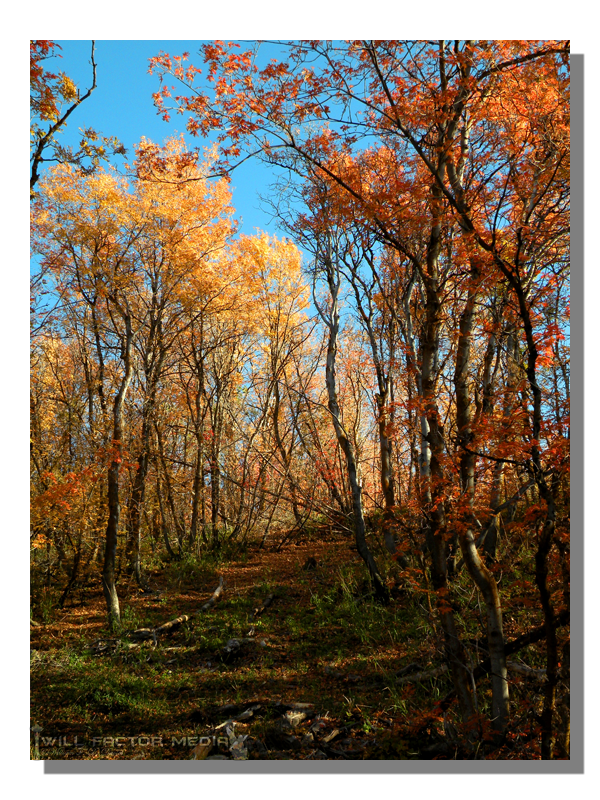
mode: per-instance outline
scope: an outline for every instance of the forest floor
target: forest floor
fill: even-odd
[[[119,583],[123,631],[113,637],[106,627],[106,608],[99,579],[69,598],[63,609],[49,609],[31,628],[31,758],[48,759],[381,759],[482,758],[483,753],[460,754],[452,714],[435,713],[435,704],[452,688],[448,675],[443,673],[442,641],[429,611],[426,594],[391,585],[393,602],[385,607],[372,601],[361,560],[348,539],[333,535],[320,540],[286,544],[281,550],[250,547],[239,559],[222,563],[185,559],[145,571],[154,593],[144,593],[133,583]],[[140,641],[131,631],[156,627],[184,615],[188,617],[169,632]],[[225,590],[215,604],[202,610],[223,577]],[[536,758],[533,753],[509,757]]]

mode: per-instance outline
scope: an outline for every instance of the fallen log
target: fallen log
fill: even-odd
[[[255,618],[263,613],[271,604],[275,598],[275,594],[271,592],[264,601],[262,605],[254,609],[251,615],[250,614],[249,622],[252,622]]]
[[[214,606],[223,593],[225,584],[221,575],[219,579],[219,584],[210,599],[201,607],[200,611],[204,612],[207,611]]]
[[[118,640],[115,638],[109,638],[107,639],[98,639],[88,644],[87,648],[92,655],[99,655],[108,652],[112,653],[118,648]]]
[[[399,684],[403,683],[416,682],[440,676],[448,671],[448,665],[442,665],[441,667],[426,671],[418,672],[407,675],[401,675],[396,672],[396,683]],[[539,680],[544,680],[546,676],[546,669],[536,669],[510,661],[507,664],[507,668],[512,671]],[[401,670],[400,673],[406,672],[405,670]]]
[[[157,636],[154,628],[140,628],[140,629],[124,631],[124,635],[128,638],[133,639],[137,641],[143,641],[152,639],[156,645]]]
[[[417,682],[437,677],[447,672],[449,667],[446,664],[428,671],[419,672],[403,677],[397,677],[395,683],[400,684],[412,682]]]
[[[442,665],[441,667],[426,671],[414,673],[404,677],[397,676],[395,683],[400,684],[405,683],[416,682],[440,676],[448,671],[447,665]],[[513,662],[507,662],[507,668],[511,671],[539,680],[544,680],[546,676],[546,669],[536,669]]]
[[[225,663],[229,663],[236,658],[242,656],[247,650],[247,646],[250,645],[254,647],[258,646],[265,647],[267,643],[262,638],[259,642],[253,637],[246,637],[242,638],[231,638],[221,650],[221,658]]]
[[[511,671],[521,674],[527,677],[533,678],[541,681],[545,680],[547,674],[545,669],[535,669],[528,666],[508,661],[507,664],[507,668]]]
[[[251,626],[247,632],[246,636],[253,636],[255,633],[255,626],[252,624],[256,617],[260,616],[272,603],[275,598],[275,594],[271,592],[264,601],[261,606],[256,607],[253,611],[248,620]]]
[[[546,635],[546,628],[542,625],[523,634],[510,641],[505,644],[505,656],[512,655],[528,645],[542,640]],[[472,673],[475,680],[487,674],[491,671],[491,661],[489,657],[480,662],[474,669]],[[570,620],[570,613],[567,608],[554,617],[554,626],[558,628],[568,624]],[[451,705],[456,697],[455,691],[453,688],[438,704],[439,711],[446,711]]]
[[[156,643],[157,637],[158,637],[175,629],[190,619],[187,615],[183,615],[153,628],[142,628],[125,632],[125,635],[129,638],[134,639],[139,641],[152,639]]]
[[[157,636],[168,632],[178,627],[185,622],[189,621],[189,617],[186,615],[181,615],[181,616],[165,623],[155,628],[154,630]]]
[[[239,714],[226,720],[226,721],[221,723],[214,728],[215,731],[219,730],[237,722],[242,721],[249,719],[254,716],[254,712],[261,709],[263,707],[261,703],[257,703],[249,707]]]

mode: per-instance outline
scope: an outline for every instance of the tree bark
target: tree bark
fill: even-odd
[[[336,378],[336,367],[337,345],[339,330],[339,317],[338,298],[340,285],[339,272],[334,265],[329,243],[328,252],[322,254],[330,293],[331,304],[328,314],[322,316],[329,330],[326,363],[326,382],[328,397],[328,405],[338,442],[344,455],[352,499],[353,521],[357,549],[369,572],[376,597],[379,601],[385,603],[389,603],[389,593],[366,541],[366,530],[362,500],[362,490],[354,448],[343,426],[337,395]]]
[[[467,721],[474,717],[475,711],[471,676],[467,667],[467,657],[456,627],[453,608],[450,601],[448,585],[448,570],[449,550],[445,504],[444,442],[436,399],[437,369],[442,303],[439,285],[439,261],[442,231],[442,201],[440,189],[434,184],[432,188],[432,222],[425,269],[420,269],[425,291],[425,318],[422,341],[421,389],[427,433],[424,437],[429,445],[429,474],[422,475],[422,502],[427,541],[431,554],[432,582],[438,598],[438,611],[444,633],[446,656],[459,702],[463,719]],[[443,173],[443,164],[439,167]]]
[[[171,478],[167,464],[167,460],[164,451],[164,446],[163,435],[156,419],[154,422],[154,428],[157,436],[158,454],[164,475],[165,481],[166,496],[168,507],[171,512],[171,515],[177,536],[179,555],[182,553],[184,534],[183,526],[178,517]],[[167,530],[166,521],[166,513],[164,517],[165,530]],[[161,512],[163,510],[161,504]]]
[[[281,406],[281,398],[279,384],[279,378],[276,373],[273,378],[274,382],[273,400],[274,399],[272,414],[273,422],[273,432],[276,445],[281,457],[284,470],[284,476],[289,485],[292,509],[297,528],[300,532],[304,526],[304,518],[300,511],[297,498],[298,492],[298,488],[297,483],[292,473],[291,460],[293,445],[293,437],[289,449],[286,449],[281,433],[279,422],[279,418]],[[277,370],[273,370],[275,374]]]
[[[478,553],[473,534],[475,479],[476,457],[470,446],[474,436],[473,432],[468,375],[470,356],[470,343],[473,330],[475,305],[480,277],[480,270],[473,263],[466,303],[460,319],[454,380],[456,395],[458,442],[460,447],[459,464],[463,507],[459,524],[458,537],[464,562],[471,577],[483,596],[486,608],[488,646],[492,668],[492,727],[499,732],[503,732],[507,723],[509,711],[509,696],[500,597],[495,579],[486,567]]]
[[[548,579],[547,559],[553,544],[556,512],[555,507],[556,486],[553,480],[549,486],[542,465],[539,444],[542,427],[542,395],[537,379],[537,368],[538,352],[535,341],[530,308],[527,302],[527,292],[516,269],[513,273],[497,256],[498,265],[507,278],[517,298],[527,346],[527,360],[526,373],[532,397],[532,423],[531,466],[540,496],[546,504],[546,512],[535,558],[535,578],[544,615],[546,635],[546,667],[547,677],[544,693],[544,703],[541,717],[542,731],[541,749],[543,760],[552,760],[554,753],[555,738],[553,722],[555,713],[558,659],[558,648],[556,632],[556,619],[552,605]]]
[[[108,470],[108,509],[109,513],[106,534],[106,542],[102,581],[107,608],[109,627],[112,630],[120,625],[120,611],[115,578],[115,571],[120,510],[119,478],[123,455],[123,415],[124,403],[133,373],[132,354],[133,336],[130,316],[124,314],[123,319],[125,327],[123,349],[124,372],[118,392],[115,398],[113,412],[113,458]]]
[[[126,553],[129,573],[134,575],[138,585],[143,586],[141,570],[141,518],[145,495],[146,483],[149,464],[149,451],[150,425],[147,415],[147,411],[145,408],[141,434],[142,444],[138,460],[138,465],[132,490],[127,535],[127,549]]]
[[[142,409],[141,439],[137,457],[138,463],[132,490],[127,535],[126,553],[129,573],[134,575],[138,586],[144,586],[141,570],[141,524],[149,465],[152,422],[155,407],[158,384],[166,355],[166,351],[162,339],[162,318],[163,304],[158,301],[158,281],[155,274],[151,278],[152,294],[148,334],[143,349],[142,355],[146,392]]]
[[[394,356],[394,347],[391,336],[389,342],[389,360],[387,370],[380,352],[373,325],[373,298],[376,285],[380,282],[377,275],[374,260],[366,247],[362,246],[363,259],[369,264],[373,278],[369,286],[359,273],[360,261],[352,254],[345,262],[350,274],[349,278],[355,295],[357,307],[370,343],[373,364],[376,374],[378,390],[375,394],[380,457],[379,470],[380,482],[384,505],[383,524],[384,544],[391,555],[396,554],[396,544],[394,536],[394,515],[396,501],[394,487],[392,452],[392,441],[389,435],[390,418],[389,409],[390,396],[392,383],[391,366]]]
[[[543,610],[547,649],[546,656],[546,682],[544,688],[544,702],[541,717],[541,754],[543,760],[551,760],[554,756],[555,739],[554,720],[556,701],[556,689],[558,681],[558,645],[556,631],[556,621],[548,585],[548,572],[547,559],[552,546],[555,526],[555,516],[554,501],[549,488],[545,486],[544,498],[547,503],[547,512],[535,557],[535,577]]]

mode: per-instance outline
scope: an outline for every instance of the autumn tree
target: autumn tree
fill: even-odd
[[[568,224],[568,43],[559,41],[314,42],[280,43],[287,56],[260,67],[257,53],[219,42],[202,45],[201,54],[210,90],[199,84],[200,69],[161,53],[151,65],[162,76],[175,76],[184,90],[175,96],[165,83],[154,99],[166,118],[173,107],[189,113],[188,130],[205,135],[216,132],[221,146],[221,169],[230,170],[252,154],[298,175],[300,180],[327,180],[343,195],[352,216],[414,268],[423,299],[417,357],[421,426],[420,493],[439,613],[446,640],[447,655],[464,718],[472,718],[475,707],[464,647],[460,642],[449,597],[449,569],[456,540],[468,571],[486,602],[493,691],[492,718],[497,731],[504,731],[509,713],[501,606],[494,576],[484,564],[475,544],[474,493],[479,462],[522,464],[531,473],[545,509],[536,562],[536,577],[547,630],[548,680],[542,738],[544,758],[553,757],[551,724],[557,661],[556,625],[547,580],[547,558],[555,540],[556,447],[562,453],[564,437],[544,449],[541,444],[544,412],[540,384],[540,343],[548,335],[539,328],[540,286],[554,283],[555,268],[565,259]],[[516,326],[513,336],[524,346],[526,383],[513,383],[526,417],[516,451],[495,455],[486,451],[482,424],[476,430],[470,391],[475,355],[471,342],[480,297],[507,290]],[[439,391],[442,372],[449,281],[457,287],[455,345],[448,353],[454,362],[452,400],[456,454],[450,450]],[[459,474],[459,497],[452,503],[454,464]],[[493,344],[483,368],[489,388]],[[366,136],[375,140],[373,147],[361,147]],[[415,236],[415,226],[426,232],[424,237]]]
[[[67,165],[55,169],[42,183],[43,199],[38,211],[38,226],[44,235],[37,243],[40,254],[55,276],[57,287],[79,311],[93,320],[88,330],[97,351],[96,381],[101,405],[106,409],[108,386],[112,392],[112,429],[109,439],[111,458],[107,476],[108,514],[103,582],[111,624],[119,622],[119,609],[115,583],[115,564],[121,507],[120,475],[125,455],[126,401],[133,381],[143,376],[143,395],[141,445],[136,448],[137,465],[129,516],[129,540],[131,567],[139,578],[139,519],[147,472],[152,412],[167,353],[178,332],[190,323],[184,307],[190,295],[190,283],[210,280],[210,263],[231,231],[227,191],[220,185],[211,190],[203,180],[184,181],[190,170],[201,179],[201,168],[188,161],[182,166],[176,141],[166,145],[163,161],[149,143],[142,143],[133,187],[111,172],[98,172],[91,176],[82,175]],[[173,184],[145,182],[147,160],[159,165],[164,175],[178,175]]]
[[[240,238],[238,259],[244,276],[253,278],[251,307],[255,316],[256,347],[245,401],[247,405],[253,396],[258,414],[254,436],[260,435],[267,449],[262,448],[260,470],[271,470],[275,467],[279,478],[274,487],[274,500],[270,502],[274,512],[278,504],[277,499],[285,488],[289,495],[296,525],[302,528],[302,516],[298,503],[299,484],[293,468],[292,455],[298,443],[290,425],[284,427],[285,403],[295,403],[289,395],[294,383],[291,371],[294,355],[301,352],[310,332],[307,324],[308,288],[303,277],[300,252],[291,241],[281,240],[264,235]],[[248,479],[244,469],[240,477],[243,483]]]
[[[218,549],[225,540],[244,540],[259,522],[266,536],[285,487],[291,487],[291,505],[298,512],[300,486],[292,474],[292,444],[283,426],[284,404],[294,383],[290,360],[305,342],[307,290],[302,277],[299,251],[293,244],[260,235],[233,240],[231,197],[226,181],[207,181],[211,160],[201,161],[186,151],[181,139],[172,139],[162,147],[142,139],[128,182],[109,171],[86,176],[63,164],[41,181],[41,192],[35,203],[34,243],[43,265],[53,276],[55,294],[64,300],[55,312],[56,335],[71,342],[80,388],[74,398],[63,392],[69,421],[76,401],[77,420],[57,428],[68,441],[69,460],[54,458],[55,470],[88,462],[102,450],[108,460],[106,483],[108,513],[104,573],[105,591],[111,624],[118,623],[119,613],[116,589],[117,539],[124,527],[126,567],[143,586],[141,547],[145,516],[152,507],[154,535],[157,515],[166,550],[175,558],[187,547],[205,545]],[[73,432],[81,434],[84,415],[89,423],[87,449],[73,454]],[[32,452],[41,480],[48,470],[41,445]],[[33,420],[37,422],[40,401],[34,396]],[[175,530],[177,544],[174,550],[169,532]],[[34,339],[42,341],[45,334],[41,328]]]
[[[343,263],[351,256],[350,247],[344,236],[344,230],[329,207],[327,192],[317,188],[312,198],[319,215],[319,224],[312,227],[311,247],[314,253],[314,275],[313,294],[315,306],[327,331],[327,342],[325,380],[327,391],[327,404],[338,443],[343,453],[351,496],[352,518],[357,548],[367,567],[372,581],[376,597],[386,604],[389,600],[388,591],[372,553],[367,544],[362,479],[355,438],[348,431],[348,419],[344,420],[339,398],[339,381],[337,377],[340,329],[342,270]],[[322,299],[317,298],[315,284],[321,278],[328,290]]]
[[[97,67],[95,59],[95,41],[91,42],[91,86],[82,94],[70,77],[65,72],[53,73],[45,68],[44,62],[52,58],[62,58],[58,51],[62,47],[52,40],[30,40],[30,108],[31,118],[30,143],[31,157],[30,192],[32,197],[44,163],[70,163],[91,172],[110,156],[125,153],[123,146],[115,137],[104,137],[91,128],[85,129],[77,150],[59,143],[57,135],[64,129],[71,114],[90,96],[97,86]]]
[[[196,298],[209,291],[218,294],[222,287],[215,278],[215,272],[223,263],[222,252],[234,229],[231,219],[230,193],[224,182],[210,183],[203,179],[209,164],[187,163],[183,156],[184,150],[181,140],[172,139],[161,149],[144,139],[137,149],[137,159],[134,165],[137,192],[144,211],[147,226],[136,252],[142,277],[142,290],[137,298],[139,318],[143,327],[136,344],[141,364],[140,374],[144,399],[142,406],[140,444],[134,454],[138,464],[131,498],[128,525],[128,552],[130,569],[142,584],[140,560],[140,530],[146,483],[151,453],[151,435],[158,392],[179,338],[194,325],[198,316],[204,311]]]
[[[201,157],[179,138],[159,146],[142,139],[126,181],[111,170],[83,171],[64,163],[41,180],[32,204],[33,242],[44,274],[52,277],[49,314],[34,314],[32,328],[32,546],[37,564],[65,571],[61,603],[72,593],[78,572],[104,557],[104,588],[111,624],[120,621],[116,583],[121,563],[143,585],[143,553],[158,549],[169,558],[246,543],[281,536],[279,543],[325,518],[353,536],[376,595],[383,603],[407,590],[421,594],[453,687],[437,708],[445,712],[456,699],[468,749],[489,730],[498,746],[525,715],[513,712],[524,693],[517,681],[509,687],[507,657],[530,642],[544,642],[536,657],[547,660],[537,723],[543,758],[568,757],[568,737],[562,729],[568,654],[569,562],[569,367],[568,352],[569,176],[568,43],[555,41],[326,42],[281,42],[275,59],[219,42],[202,45],[202,72],[162,53],[151,68],[185,86],[179,97],[164,84],[155,101],[166,115],[168,104],[189,114],[190,132],[216,136],[219,147]],[[252,155],[263,159],[282,177],[274,204],[289,240],[261,234],[236,237],[226,174]],[[513,639],[517,615],[527,628]]]

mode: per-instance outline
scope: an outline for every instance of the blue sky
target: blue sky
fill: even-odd
[[[181,2],[175,7],[143,5],[116,0],[84,5],[67,0],[58,4],[34,2],[11,6],[6,18],[7,69],[4,140],[10,188],[16,191],[5,203],[5,230],[18,230],[16,246],[9,235],[5,260],[5,298],[16,298],[1,317],[6,390],[2,397],[3,419],[9,420],[4,483],[10,502],[4,505],[4,529],[12,532],[11,556],[18,549],[18,568],[10,570],[9,587],[21,610],[28,604],[27,490],[28,448],[23,447],[28,428],[28,270],[24,268],[29,208],[28,181],[23,181],[24,158],[15,146],[15,130],[8,122],[14,107],[24,128],[28,115],[28,37],[57,38],[64,45],[62,66],[76,81],[89,56],[89,41],[78,42],[82,36],[178,36],[186,26],[206,37],[236,38],[254,36],[416,38],[435,35],[471,35],[478,38],[552,38],[571,35],[574,53],[586,53],[586,142],[594,142],[598,137],[600,105],[593,98],[598,86],[600,61],[588,4],[577,0],[566,8],[558,2],[507,0],[501,6],[466,0],[458,6],[436,0],[433,4],[355,3],[306,0],[299,7],[272,2],[212,4]],[[142,135],[161,141],[175,130],[175,121],[167,125],[156,116],[152,103],[153,79],[145,74],[149,57],[167,41],[97,41],[98,89],[73,119],[68,131],[84,125],[95,125],[106,134],[118,135],[128,147]],[[104,796],[112,776],[90,781],[90,775],[53,775],[50,784],[43,762],[29,762],[23,744],[26,734],[27,674],[24,668],[12,670],[14,682],[5,713],[15,724],[18,734],[5,737],[6,775],[28,783],[31,793],[54,796],[66,789],[84,792],[90,800]],[[600,760],[590,756],[598,750],[599,692],[591,681],[587,688],[586,740],[586,774],[557,776],[548,774],[514,775],[467,775],[469,787],[493,800],[503,800],[510,790],[542,792],[547,799],[563,797],[568,785],[577,783],[582,797],[589,797],[600,772]],[[271,798],[282,793],[294,800],[309,792],[342,794],[351,800],[373,791],[397,792],[399,775],[302,775],[290,782],[289,775],[227,775],[228,786]],[[244,215],[244,229],[252,233],[252,224],[268,230],[268,217],[255,210],[255,187],[269,183],[248,164],[234,178],[234,201]],[[434,774],[405,774],[401,777],[403,793],[435,794],[463,789],[465,776]],[[198,775],[135,775],[135,781],[149,800],[173,791],[174,779],[178,790],[198,793]],[[592,268],[586,271],[586,322],[588,342],[597,337],[597,300],[600,295],[600,270]],[[586,481],[589,498],[598,483],[599,426],[590,424],[586,431]],[[586,348],[586,407],[598,408],[598,347]],[[590,567],[585,584],[588,609],[594,606],[592,566],[598,562],[600,537],[587,535],[586,562]],[[592,174],[586,184],[586,220],[591,231],[598,217],[597,182]],[[18,614],[9,619],[10,639],[18,652],[25,653],[27,630]],[[599,661],[598,638],[587,624],[586,668],[589,676]],[[223,775],[202,775],[202,791],[209,794],[223,791]],[[582,355],[578,356],[579,411],[583,400]],[[595,267],[594,236],[588,237],[587,263]],[[592,501],[586,521],[588,534],[596,529]],[[24,149],[28,138],[19,126],[16,137]],[[593,158],[588,168],[594,173],[600,169]],[[584,523],[579,509],[576,526],[579,531]],[[192,42],[177,42],[193,53]],[[583,318],[583,304],[578,300],[578,316]],[[583,583],[583,572],[575,573]]]
[[[174,114],[168,124],[157,114],[151,94],[159,89],[158,76],[148,74],[148,59],[162,51],[178,56],[186,51],[190,53],[190,63],[200,64],[200,58],[196,56],[201,42],[197,40],[97,40],[95,54],[97,66],[97,88],[92,94],[69,119],[68,126],[59,136],[62,143],[76,145],[81,127],[92,127],[106,136],[115,136],[126,146],[130,159],[133,154],[133,146],[144,136],[160,144],[168,137],[185,131],[186,116]],[[242,219],[240,230],[248,234],[254,234],[256,228],[281,235],[267,208],[261,211],[259,196],[268,194],[269,184],[274,176],[271,170],[256,161],[250,161],[237,168],[232,177],[233,201],[237,217]],[[47,61],[47,69],[54,72],[63,71],[73,79],[83,93],[91,85],[91,40],[57,40],[63,49],[59,51],[63,58]],[[203,145],[203,140],[186,135],[186,140],[189,146]]]

